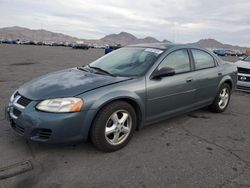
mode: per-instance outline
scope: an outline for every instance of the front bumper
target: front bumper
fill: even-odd
[[[250,92],[250,75],[246,74],[239,74],[238,72],[238,79],[236,89],[241,91]]]
[[[42,112],[35,109],[37,102],[33,101],[24,108],[20,108],[14,104],[10,103],[8,107],[6,112],[12,128],[14,129],[17,134],[30,140],[47,143],[66,143],[79,141],[88,139],[88,133],[92,120],[93,115],[93,111],[83,111],[75,113],[52,113]],[[20,113],[16,113],[17,110]]]

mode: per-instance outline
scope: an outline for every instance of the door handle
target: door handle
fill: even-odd
[[[193,81],[193,79],[194,78],[190,77],[186,79],[187,84],[188,83]]]
[[[222,74],[222,72],[218,72],[218,75],[221,76]]]

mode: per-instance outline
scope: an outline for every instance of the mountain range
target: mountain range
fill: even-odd
[[[151,43],[160,42],[160,41],[152,37],[148,37],[140,39],[129,33],[125,32],[122,32],[118,34],[111,34],[104,37],[99,40],[101,43],[114,44],[128,45],[130,44],[147,43]]]
[[[0,39],[10,39],[15,40],[19,39],[20,40],[39,41],[48,41],[63,42],[61,41],[69,42],[73,42],[79,40],[78,38],[63,34],[59,33],[56,33],[41,29],[39,30],[34,30],[26,28],[14,26],[15,27],[12,27],[0,28]]]
[[[51,32],[43,29],[37,30],[30,29],[22,27],[15,26],[11,27],[0,28],[0,39],[4,40],[8,39],[15,40],[19,39],[20,40],[38,41],[55,42],[70,42],[70,43],[78,41],[84,41],[85,43],[106,44],[113,45],[117,44],[121,44],[122,46],[126,45],[142,43],[168,42],[168,40],[160,41],[154,38],[149,36],[145,38],[138,38],[131,34],[126,32],[121,32],[118,34],[113,34],[107,35],[102,38],[98,40],[85,39],[81,39],[60,33]],[[202,39],[197,42],[191,44],[196,46],[205,48],[228,49],[243,50],[247,48],[245,47],[235,46],[219,42],[214,39]]]
[[[190,44],[198,47],[199,47],[211,49],[230,49],[243,51],[249,47],[244,47],[227,44],[224,44],[214,39],[202,39],[197,42],[193,43]]]

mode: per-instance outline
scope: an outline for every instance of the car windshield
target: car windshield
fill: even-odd
[[[151,67],[163,51],[158,49],[149,48],[129,47],[124,47],[126,48],[121,48],[110,53],[98,59],[90,64],[89,65],[90,68],[97,68],[97,69],[105,71],[114,76],[121,76],[128,77],[139,76],[145,73],[149,67]]]
[[[250,62],[250,56],[249,56],[245,58],[244,57],[244,61]]]

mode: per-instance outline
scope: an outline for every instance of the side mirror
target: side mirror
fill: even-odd
[[[164,67],[159,70],[156,70],[152,73],[151,78],[152,79],[158,79],[164,77],[171,76],[175,75],[175,70],[172,68],[168,67]]]

